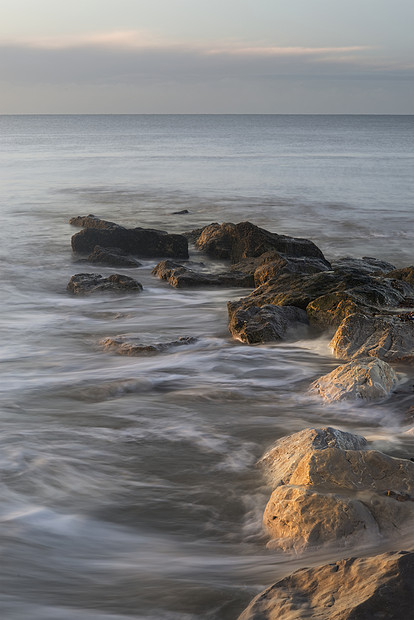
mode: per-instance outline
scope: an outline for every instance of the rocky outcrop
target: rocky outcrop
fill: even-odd
[[[240,616],[238,620],[289,620],[293,618],[317,618],[321,620],[371,620],[382,618],[388,620],[400,620],[411,616],[414,597],[414,553],[403,551],[382,554],[364,558],[350,558],[313,568],[303,568],[282,579],[257,596]]]
[[[146,229],[138,227],[131,229],[91,216],[84,217],[72,218],[71,223],[78,225],[86,226],[83,230],[72,236],[71,244],[74,252],[84,254],[92,252],[97,245],[106,248],[118,248],[122,253],[149,258],[159,257],[188,258],[188,241],[183,235],[169,234],[162,230]]]
[[[260,308],[252,307],[245,309],[238,307],[237,303],[228,302],[229,324],[229,329],[232,335],[239,340],[251,344],[266,343],[295,337],[297,339],[305,335],[308,322],[306,312],[298,308],[289,306],[283,306],[266,305]]]
[[[129,356],[138,356],[147,354],[162,353],[173,350],[177,347],[193,344],[197,342],[197,338],[193,337],[181,337],[174,341],[158,343],[143,343],[139,337],[118,336],[114,338],[106,338],[100,341],[101,346],[108,352],[114,352],[120,355]]]
[[[88,256],[87,261],[94,264],[98,264],[115,267],[128,267],[135,268],[141,265],[141,263],[133,257],[125,254],[119,248],[104,248],[100,246],[95,246],[93,252]]]
[[[414,359],[414,312],[406,312],[398,314],[383,316],[368,316],[358,313],[352,314],[344,318],[330,343],[330,348],[336,356],[345,359],[353,359],[361,357],[377,357],[388,362]]]
[[[398,380],[395,372],[390,365],[383,361],[376,358],[362,358],[340,366],[328,374],[318,379],[311,385],[310,390],[319,394],[325,399],[330,401],[353,400],[375,400],[382,399],[388,396],[397,384]]]
[[[322,429],[307,429],[279,441],[260,461],[274,490],[264,512],[263,525],[271,539],[269,546],[299,552],[309,547],[327,545],[343,546],[369,540],[377,536],[390,537],[400,535],[403,527],[409,524],[414,515],[414,463],[405,459],[393,458],[375,450],[368,450],[366,441],[362,438],[330,428]]]
[[[114,292],[121,293],[129,292],[136,293],[142,291],[142,285],[134,279],[124,275],[118,274],[113,274],[106,278],[99,274],[91,273],[83,273],[79,274],[75,274],[70,280],[67,286],[67,290],[73,294],[78,295],[87,295],[99,292]]]
[[[311,257],[318,258],[323,261],[329,266],[320,249],[312,242],[306,239],[294,238],[270,232],[249,222],[242,222],[237,224],[227,223],[220,224],[214,223],[196,231],[189,233],[190,239],[194,240],[196,247],[216,259],[228,259],[234,264],[247,257],[258,257],[269,251],[273,251],[295,257]]]

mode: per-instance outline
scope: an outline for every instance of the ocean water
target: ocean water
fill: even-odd
[[[120,271],[137,278],[145,288],[139,296],[70,297],[65,288],[72,274],[96,270],[71,256],[69,217],[91,213],[127,226],[155,227],[177,233],[213,222],[249,220],[274,232],[313,239],[329,259],[345,256],[376,256],[400,267],[414,263],[413,150],[414,116],[140,116],[0,116],[1,198],[1,286],[0,483],[2,492],[0,506],[0,616],[12,620],[233,619],[260,589],[298,568],[358,553],[378,552],[391,546],[386,540],[375,539],[356,549],[339,549],[294,556],[267,550],[260,519],[271,492],[254,463],[277,438],[310,426],[331,425],[365,435],[377,447],[395,456],[412,456],[414,439],[403,413],[413,403],[413,368],[401,366],[399,391],[385,402],[367,405],[326,405],[306,394],[310,382],[338,365],[328,351],[329,336],[295,342],[249,347],[231,339],[227,329],[226,301],[246,295],[246,289],[175,290],[150,275],[155,259],[132,271],[98,268],[102,275]],[[145,342],[160,342],[193,335],[197,343],[155,356],[129,358],[102,351],[100,339],[118,335],[140,335]],[[393,548],[413,546],[414,534],[407,531]],[[201,259],[193,248],[190,257]],[[189,214],[173,214],[185,208]]]

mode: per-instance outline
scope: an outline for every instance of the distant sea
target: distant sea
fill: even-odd
[[[343,549],[294,557],[267,550],[261,527],[262,514],[270,492],[254,463],[277,438],[310,426],[330,425],[365,435],[377,447],[398,457],[412,454],[414,435],[407,435],[403,412],[412,404],[412,368],[400,367],[401,391],[385,402],[367,405],[324,405],[306,395],[311,381],[337,366],[328,349],[329,338],[251,347],[232,340],[227,330],[226,301],[246,295],[246,289],[175,290],[150,275],[157,261],[144,260],[141,267],[126,272],[141,281],[145,290],[138,296],[70,297],[65,288],[72,274],[98,270],[72,256],[69,238],[78,230],[68,225],[69,217],[91,213],[121,224],[182,232],[213,222],[250,221],[273,232],[312,239],[330,260],[342,256],[375,256],[399,267],[414,264],[414,116],[176,115],[41,116],[0,116],[1,198],[1,289],[0,480],[2,491],[0,506],[0,616],[12,620],[234,619],[257,592],[295,569],[357,553],[380,552],[388,544],[376,539],[369,548]],[[197,336],[197,344],[147,358],[126,358],[102,351],[100,339],[121,334],[138,335],[147,343],[174,340],[181,336]],[[412,546],[414,536],[406,535],[397,548]],[[191,258],[206,261],[192,249]]]

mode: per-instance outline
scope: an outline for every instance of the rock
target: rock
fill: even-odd
[[[79,216],[73,217],[69,220],[69,224],[74,226],[110,230],[117,228],[124,228],[117,224],[99,218],[92,214],[85,216]]]
[[[305,454],[336,447],[338,450],[363,450],[367,447],[368,443],[364,437],[336,429],[332,427],[326,427],[321,429],[309,428],[278,440],[272,448],[257,462],[265,471],[270,484],[274,488],[281,484],[287,484]]]
[[[395,266],[386,261],[371,257],[364,257],[360,259],[356,259],[351,257],[344,257],[332,262],[332,269],[347,269],[351,268],[363,273],[369,274],[384,275],[385,273],[395,269]]]
[[[266,305],[260,308],[252,307],[246,309],[234,307],[230,301],[228,304],[229,319],[229,329],[233,337],[250,344],[265,343],[293,337],[299,338],[304,336],[304,330],[308,325],[308,321],[306,312],[298,308],[290,306],[286,306],[280,307],[272,305]]]
[[[400,280],[408,283],[414,287],[414,266],[410,266],[397,270],[395,269],[385,274],[385,277]]]
[[[254,287],[254,275],[232,268],[237,266],[235,265],[228,271],[221,273],[204,273],[199,271],[195,271],[189,267],[183,265],[171,260],[163,260],[153,269],[152,274],[166,281],[172,286],[176,288],[191,288],[207,286],[236,287]]]
[[[414,597],[414,552],[399,551],[386,553],[364,558],[350,558],[313,568],[303,568],[282,579],[257,596],[240,616],[238,620],[290,620],[294,618],[317,618],[321,620],[372,620],[376,619],[399,620],[411,617]]]
[[[414,312],[408,312],[394,315],[380,316],[368,316],[358,313],[345,317],[338,328],[330,343],[330,347],[335,355],[343,359],[353,359],[361,357],[375,357],[388,361],[414,360]]]
[[[373,400],[382,399],[389,395],[396,385],[398,380],[394,370],[385,362],[376,358],[362,358],[340,366],[330,373],[316,380],[311,386],[311,391],[317,392],[325,399],[330,401],[349,400]]]
[[[269,546],[299,552],[311,546],[340,545],[358,544],[363,540],[369,540],[376,536],[388,537],[399,536],[404,526],[410,523],[414,515],[414,463],[407,459],[393,458],[378,451],[367,449],[367,443],[364,438],[327,427],[323,429],[307,429],[278,441],[264,456],[259,463],[265,470],[269,482],[274,490],[264,512],[263,524],[271,539]]]
[[[358,500],[331,493],[321,493],[305,487],[296,487],[284,485],[274,490],[264,512],[263,521],[264,528],[272,539],[268,546],[286,551],[293,550],[298,553],[311,546],[315,547],[350,544],[359,541],[368,529],[378,534],[377,523],[368,509]]]
[[[83,273],[72,276],[67,286],[67,290],[76,295],[88,295],[97,292],[130,292],[137,293],[142,291],[142,285],[138,282],[130,277],[119,274],[113,274],[106,278],[101,275],[92,273]]]
[[[123,336],[119,336],[114,338],[106,338],[100,341],[100,344],[108,351],[112,351],[120,355],[131,356],[138,356],[143,354],[162,353],[178,347],[196,343],[198,339],[194,337],[181,337],[174,341],[168,342],[147,344],[142,342],[138,337],[134,338],[131,338]]]
[[[113,223],[98,220],[94,226],[89,226],[71,237],[73,252],[84,254],[92,252],[97,245],[106,248],[118,248],[122,253],[149,258],[159,257],[188,258],[188,241],[183,235],[169,234],[164,231],[159,230],[139,228],[128,229]],[[84,222],[95,223],[95,219],[78,218]],[[101,226],[102,221],[106,224]]]
[[[138,267],[142,264],[134,258],[130,256],[123,254],[122,251],[117,248],[104,248],[100,246],[95,246],[94,250],[87,258],[88,262],[116,267]]]
[[[266,284],[284,274],[294,273],[301,274],[311,274],[318,273],[322,271],[328,271],[329,268],[325,260],[319,258],[309,257],[290,257],[284,256],[275,252],[268,252],[269,258],[263,261],[263,264],[257,267],[254,273],[255,286],[257,287]],[[261,257],[264,258],[266,254]]]
[[[175,211],[171,214],[175,215],[178,215],[189,214],[189,210],[185,209],[177,211]]]
[[[337,328],[345,318],[352,314],[358,313],[360,314],[364,313],[370,315],[376,311],[375,307],[362,303],[358,297],[348,292],[333,292],[316,298],[306,306],[306,311],[311,324],[323,328]]]
[[[222,224],[214,223],[196,231],[189,232],[189,237],[194,240],[197,248],[204,251],[210,256],[217,259],[228,259],[235,264],[244,258],[253,257],[258,257],[269,251],[273,251],[295,257],[314,257],[324,261],[329,269],[329,265],[320,249],[312,242],[306,239],[294,238],[270,232],[264,229],[260,228],[249,222],[242,222],[237,224],[227,223]]]

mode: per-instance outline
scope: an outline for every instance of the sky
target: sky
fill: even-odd
[[[0,114],[41,113],[170,113],[347,114],[414,114],[414,0],[0,0]]]

